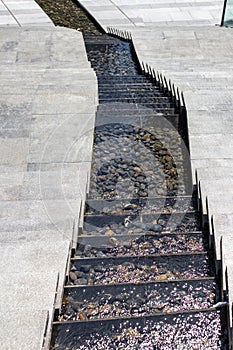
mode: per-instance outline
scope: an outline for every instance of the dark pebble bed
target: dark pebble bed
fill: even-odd
[[[206,309],[210,307],[214,304],[216,297],[216,283],[212,280],[203,281],[176,282],[162,283],[133,286],[127,286],[121,287],[117,286],[97,287],[93,290],[93,287],[66,288],[62,306],[62,311],[57,319],[62,322],[76,320],[80,321],[94,319],[129,317],[141,317],[161,313],[179,312],[180,311],[200,309]]]
[[[221,338],[221,315],[219,311],[211,311],[209,312],[197,313],[164,316],[151,319],[145,319],[144,321],[136,320],[111,322],[94,322],[91,324],[85,325],[81,323],[79,325],[75,324],[63,323],[57,326],[56,331],[58,335],[55,343],[50,349],[55,350],[118,350],[122,349],[127,350],[227,350],[226,346]]]
[[[200,219],[198,214],[192,213],[180,213],[182,214],[164,215],[159,215],[143,216],[143,222],[141,222],[140,217],[135,217],[127,216],[120,218],[116,218],[112,217],[112,221],[106,217],[101,218],[97,217],[85,217],[84,228],[81,234],[84,235],[116,235],[121,234],[123,235],[140,234],[142,235],[154,231],[154,226],[156,229],[156,233],[163,232],[185,232],[200,231]]]
[[[90,191],[89,198],[99,199],[136,198],[143,198],[160,196],[183,195],[186,193],[183,163],[183,156],[181,150],[181,139],[177,135],[177,131],[171,130],[153,130],[153,132],[140,129],[127,125],[109,124],[96,131],[94,147]]]
[[[207,277],[212,275],[209,264],[209,260],[208,256],[204,254],[197,255],[167,256],[155,258],[131,258],[126,261],[123,257],[121,261],[118,261],[121,259],[97,259],[82,261],[78,259],[73,261],[73,263],[70,274],[69,284],[74,285],[97,285],[127,283],[131,283],[136,284],[144,282],[150,282],[183,279],[189,279],[201,277]]]
[[[145,256],[159,254],[167,254],[199,252],[203,252],[206,247],[206,243],[202,234],[188,235],[180,235],[164,235],[159,237],[151,236],[142,236],[136,239],[130,239],[122,241],[115,237],[109,237],[105,243],[102,248],[97,248],[87,244],[85,245],[79,244],[75,255],[79,258],[108,257],[135,256]],[[96,243],[101,244],[101,242],[99,241]]]
[[[77,6],[77,2],[70,0],[35,0],[38,4],[51,19],[56,26],[61,26],[66,27],[80,31],[84,31],[89,33],[98,35],[100,33],[96,26],[91,22],[87,15],[82,9]]]

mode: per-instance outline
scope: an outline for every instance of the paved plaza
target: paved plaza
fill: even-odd
[[[0,272],[0,310],[2,322],[0,329],[1,349],[7,350],[12,349],[33,350],[40,349],[43,343],[46,329],[49,333],[55,305],[59,305],[61,301],[68,260],[77,235],[80,215],[86,194],[91,164],[94,122],[97,102],[97,80],[88,62],[81,33],[64,28],[56,28],[34,1],[23,1],[19,2],[5,1],[1,6],[9,5],[10,12],[5,10],[9,20],[6,25],[6,16],[0,13],[0,54],[0,117],[1,121],[0,132],[0,177],[1,181],[0,198],[0,253],[1,257]]]
[[[1,268],[0,310],[5,324],[0,330],[0,339],[4,349],[39,349],[42,343],[47,319],[52,317],[54,302],[59,303],[68,260],[73,241],[86,192],[91,162],[91,148],[96,107],[98,102],[96,78],[87,60],[82,35],[76,31],[54,27],[51,21],[33,0],[0,0],[0,82],[1,150],[0,172],[1,184],[0,251],[2,258]],[[228,269],[230,304],[233,300],[233,267],[232,248],[233,234],[231,230],[233,222],[233,121],[231,114],[233,107],[233,28],[220,28],[223,1],[205,1],[99,0],[80,0],[82,4],[106,31],[110,28],[130,31],[139,60],[147,64],[170,80],[183,92],[187,110],[193,182],[197,184],[204,214],[209,221],[218,259],[223,258],[223,267]],[[14,329],[14,335],[10,334],[9,329]]]

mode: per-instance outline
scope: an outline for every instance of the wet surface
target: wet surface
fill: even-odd
[[[203,234],[198,234],[192,235],[188,234],[184,235],[179,234],[175,235],[170,234],[158,237],[149,234],[140,236],[138,238],[134,239],[128,236],[121,237],[121,239],[112,236],[102,241],[98,241],[100,248],[96,249],[94,240],[87,239],[86,242],[82,240],[77,249],[77,256],[82,258],[89,257],[106,257],[137,256],[143,256],[159,254],[169,254],[191,252],[202,252],[208,248]]]
[[[63,301],[62,312],[59,321],[65,321],[110,318],[148,316],[148,315],[183,311],[187,310],[206,309],[210,307],[214,304],[216,296],[216,284],[213,280],[201,281],[172,282],[166,283],[162,282],[158,283],[133,286],[127,284],[123,286],[113,286],[96,287],[94,291],[92,287],[88,287],[66,288]]]
[[[96,129],[92,169],[90,193],[90,198],[108,199],[127,198],[154,197],[160,195],[165,196],[169,196],[177,194],[181,195],[185,194],[185,183],[183,175],[184,172],[181,139],[174,130],[161,130],[161,133],[148,131],[129,125],[119,124],[118,123],[105,125]]]
[[[83,260],[79,259],[72,261],[72,265],[71,269],[72,275],[72,279],[69,280],[69,284],[76,285],[103,285],[108,284],[131,283],[135,284],[144,282],[163,281],[167,280],[186,279],[213,276],[213,271],[210,266],[207,254],[193,255],[173,255],[154,257],[140,257],[93,259],[94,260],[88,259]]]
[[[102,214],[106,215],[137,214],[149,214],[153,213],[168,214],[179,212],[186,212],[195,211],[197,207],[196,198],[188,197],[159,197],[153,198],[147,197],[146,199],[140,198],[136,199],[110,200],[90,200],[86,201],[85,215],[95,215]]]
[[[84,322],[78,324],[74,323],[68,323],[55,326],[55,330],[59,335],[56,342],[52,345],[51,349],[62,350],[66,349],[75,350],[101,350],[106,349],[117,350],[121,349],[134,350],[197,350],[226,350],[226,343],[221,338],[222,331],[221,326],[221,320],[224,316],[218,311],[211,311],[207,312],[200,312],[188,314],[169,315],[153,318],[149,318],[121,321],[98,321],[90,323]]]
[[[83,231],[80,235],[103,235],[108,236],[122,234],[128,235],[152,233],[153,232],[157,233],[164,232],[188,232],[201,230],[200,220],[199,215],[195,212],[188,213],[182,212],[183,213],[167,214],[155,214],[139,216],[134,215],[108,216],[110,215],[102,216],[86,216],[85,219]]]

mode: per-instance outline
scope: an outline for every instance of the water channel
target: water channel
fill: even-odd
[[[83,229],[79,236],[76,252],[71,259],[69,277],[65,286],[62,305],[54,320],[51,350],[101,350],[105,349],[184,350],[227,350],[226,309],[213,306],[221,299],[220,287],[213,260],[213,254],[208,247],[208,231],[202,231],[201,214],[198,210],[196,194],[191,184],[190,166],[187,140],[184,136],[184,117],[169,93],[156,86],[150,78],[142,74],[131,42],[102,33],[79,6],[71,1],[50,1],[38,0],[39,5],[48,13],[55,23],[83,31],[88,58],[97,75],[99,92],[99,103],[96,120],[90,189],[86,203]]]

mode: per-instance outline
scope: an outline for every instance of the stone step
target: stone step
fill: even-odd
[[[90,48],[91,50],[94,45],[94,47],[98,45],[102,46],[109,45],[116,45],[121,44],[121,40],[117,39],[105,34],[101,35],[95,36],[94,37],[85,33],[84,32],[84,36],[85,44],[86,46],[90,46]]]
[[[137,212],[142,214],[157,213],[169,214],[174,212],[193,211],[197,209],[197,202],[194,197],[188,196],[181,196],[179,197],[151,197],[136,199],[135,198],[110,200],[92,200],[88,199],[86,200],[85,215],[101,215],[132,214]]]
[[[150,83],[150,79],[149,81],[148,78],[142,75],[138,76],[139,75],[130,75],[120,76],[114,75],[109,77],[109,75],[103,76],[105,75],[97,75],[99,84],[101,84],[103,83],[104,85],[109,84],[130,84],[134,83],[135,84],[139,84],[143,83],[146,84]]]
[[[97,235],[97,234],[102,235],[108,234],[110,229],[114,234],[126,234],[137,233],[141,234],[153,231],[159,232],[189,232],[196,231],[200,230],[199,212],[179,212],[181,213],[165,214],[153,214],[153,213],[146,215],[114,215],[109,216],[103,215],[91,215],[85,216],[83,230],[82,234]]]
[[[160,91],[159,87],[155,85],[148,80],[147,82],[142,82],[128,83],[126,82],[121,84],[113,81],[112,83],[108,83],[104,81],[102,81],[99,85],[99,89],[100,93],[107,91],[111,92],[112,91],[118,91],[122,92],[130,90],[131,91],[138,91],[138,90],[142,92],[160,92]]]
[[[84,318],[87,320],[119,318],[124,317],[143,317],[151,315],[166,313],[166,314],[190,310],[196,310],[210,308],[219,298],[219,293],[216,287],[216,283],[213,278],[205,279],[181,281],[177,281],[137,284],[137,286],[125,284],[121,285],[91,286],[86,287],[78,286],[66,286],[64,291],[63,306],[59,315],[56,321],[80,321]]]
[[[100,82],[99,83],[99,90],[100,92],[109,91],[122,91],[135,90],[142,89],[150,91],[159,91],[159,87],[158,89],[156,86],[149,82],[126,82],[118,83],[113,81],[112,83],[108,83],[104,81]]]
[[[169,97],[165,97],[157,91],[155,89],[155,92],[149,90],[145,92],[140,91],[140,89],[132,91],[130,90],[121,91],[115,90],[107,90],[100,92],[99,90],[99,98],[142,98],[147,99],[156,98],[159,102],[160,100],[169,102],[171,101]]]
[[[230,229],[229,228],[233,227],[233,212],[232,214],[228,213],[216,213],[209,219],[210,227],[210,233],[211,233],[214,240],[215,246],[216,256],[218,260],[221,260],[221,243],[220,245],[221,239],[223,239],[225,245],[229,244],[228,240],[228,236],[230,236],[231,238],[232,233]]]
[[[194,253],[203,252],[208,249],[208,236],[204,233],[189,233],[191,232],[181,233],[157,233],[153,232],[145,234],[130,234],[126,235],[120,234],[115,234],[109,230],[108,235],[102,236],[91,236],[79,237],[75,257],[80,258],[117,257],[147,256],[159,254],[160,255],[188,253]]]
[[[1,67],[0,65],[1,71],[0,76],[1,80],[0,85],[7,85],[11,86],[15,84],[19,85],[19,88],[27,83],[29,86],[38,85],[42,86],[45,85],[51,85],[51,86],[63,84],[68,85],[76,84],[82,82],[82,85],[90,85],[90,81],[96,80],[95,74],[91,69],[81,68],[80,69],[76,68],[73,69],[69,68],[52,68],[44,69],[40,67],[36,68],[30,65],[25,68],[22,66],[18,66],[12,70],[10,64],[7,71],[3,64]]]
[[[37,272],[36,270],[33,272],[23,272],[18,271],[8,272],[2,272],[0,278],[1,283],[0,296],[0,314],[6,313],[9,311],[30,311],[33,313],[40,310],[49,310],[50,320],[53,313],[53,309],[56,297],[58,278],[58,273],[55,271],[51,272],[47,271]]]
[[[122,95],[109,94],[109,96],[105,95],[99,96],[99,102],[110,102],[108,103],[114,102],[131,103],[140,104],[145,104],[149,103],[154,104],[160,105],[159,104],[170,107],[173,107],[172,103],[168,98],[160,97],[152,96],[154,95],[148,96],[134,96],[130,94],[126,95],[125,93],[122,97]]]
[[[124,99],[118,98],[120,99],[103,99],[99,100],[99,104],[109,104],[117,102],[120,102],[126,104],[135,104],[139,109],[141,105],[142,106],[145,106],[154,110],[155,109],[157,113],[162,113],[164,109],[165,112],[163,113],[175,113],[175,109],[171,107],[170,103],[162,102],[157,102],[155,98],[155,101],[146,101],[148,100],[143,101],[142,99],[135,100],[137,99]]]
[[[163,114],[161,113],[156,113],[155,111],[151,110],[135,109],[134,107],[133,109],[131,105],[128,105],[129,109],[123,109],[123,110],[122,114],[118,109],[112,110],[111,108],[110,114],[107,110],[103,111],[102,110],[103,104],[98,106],[98,110],[96,114],[96,123],[98,123],[98,119],[101,118],[110,118],[108,119],[115,118],[116,123],[118,119],[116,119],[117,117],[128,118],[136,117],[135,118],[135,122],[137,117],[138,118],[143,118],[144,122],[146,121],[146,117],[154,118],[154,123],[158,124],[156,119],[165,117],[166,118],[170,117],[171,118],[177,118],[180,116],[177,114],[171,114],[163,116]],[[104,108],[107,107],[105,103]]]
[[[106,285],[123,284],[134,284],[159,281],[197,279],[205,277],[214,277],[215,270],[211,263],[209,256],[206,252],[198,252],[193,253],[165,254],[160,255],[140,256],[89,258],[71,258],[71,270],[77,277],[76,285]],[[70,285],[74,285],[74,281],[70,280],[68,284]]]
[[[1,62],[9,62],[9,57],[11,61],[17,65],[23,65],[27,64],[34,65],[39,65],[42,67],[54,66],[63,67],[65,63],[72,67],[90,67],[90,64],[87,59],[82,34],[74,30],[58,30],[57,32],[55,27],[50,30],[45,30],[29,31],[16,29],[15,32],[10,32],[11,39],[14,44],[13,46],[8,43],[3,44],[1,52]],[[2,30],[5,34],[5,39],[9,33],[7,29]],[[8,56],[10,51],[12,57]],[[0,38],[0,42],[5,40]]]
[[[32,231],[28,230],[12,231],[1,231],[0,236],[0,244],[5,243],[3,244],[14,243],[19,243],[17,242],[25,243],[34,242],[34,244],[41,243],[39,242],[44,242],[45,245],[47,241],[49,243],[68,240],[71,242],[74,239],[72,230],[70,229],[69,229],[62,231],[54,229],[46,230],[40,229],[42,230],[36,230]]]
[[[225,177],[231,177],[229,176],[233,175],[233,166],[228,166],[228,167],[223,165],[221,168],[221,166],[215,167],[211,166],[198,168],[196,170],[196,183],[197,183],[201,180],[209,179],[211,173],[211,177],[215,179],[219,179]]]
[[[7,232],[11,232],[18,231],[16,232],[33,231],[31,232],[57,230],[65,234],[69,231],[69,236],[72,231],[74,219],[78,220],[81,202],[80,200],[59,200],[54,199],[50,200],[44,200],[31,200],[1,201],[0,204],[2,216],[0,219],[0,231]]]
[[[116,344],[121,348],[125,348],[125,342],[129,342],[134,341],[134,348],[145,344],[146,348],[161,348],[165,344],[170,348],[178,349],[180,346],[180,337],[186,346],[191,349],[195,344],[201,349],[207,348],[216,349],[216,345],[220,348],[224,348],[226,339],[220,340],[218,336],[219,332],[219,326],[221,322],[221,318],[224,312],[215,310],[203,310],[203,312],[195,312],[166,315],[159,315],[156,317],[145,317],[141,319],[137,317],[133,318],[127,318],[123,320],[107,320],[84,322],[72,322],[54,323],[54,334],[58,334],[57,339],[53,338],[51,345],[58,348],[64,348],[68,346],[69,348],[82,349],[94,348],[97,342],[98,346],[105,347],[114,348]],[[65,337],[69,332],[69,338]],[[189,330],[187,333],[187,326]],[[181,335],[176,337],[177,334]]]
[[[202,207],[203,214],[207,214],[207,206],[206,199],[207,199],[209,203],[209,195],[210,195],[214,194],[217,198],[218,193],[219,194],[229,193],[229,189],[232,188],[233,184],[233,173],[229,173],[232,175],[228,176],[226,175],[223,177],[213,179],[213,177],[211,180],[206,178],[199,181],[198,192]],[[233,202],[228,204],[230,206]],[[215,205],[214,202],[213,205]],[[233,208],[232,211],[233,213]]]
[[[57,292],[57,297],[56,301],[58,305],[61,300],[62,296],[68,261],[70,254],[71,243],[67,240],[54,243],[56,242],[40,241],[35,244],[35,242],[13,243],[6,243],[1,245],[0,250],[1,260],[0,273],[17,274],[22,272],[31,274],[44,273],[50,272],[55,274],[56,279],[59,273]]]
[[[42,348],[44,340],[45,332],[47,328],[48,316],[48,311],[46,310],[35,311],[33,312],[25,310],[11,310],[1,314],[1,319],[2,323],[0,329],[1,349],[4,350],[16,349],[21,350],[31,350],[33,349],[38,350]]]
[[[172,115],[176,113],[175,108],[165,108],[167,107],[160,108],[156,106],[158,105],[147,103],[142,104],[141,107],[138,103],[137,105],[132,103],[133,107],[134,110],[137,111],[145,113],[150,113],[150,115],[152,111],[155,111],[155,113],[158,113],[166,115]],[[120,104],[121,103],[120,109],[122,113],[128,113],[129,107],[127,106],[131,104],[129,103],[125,102],[117,102],[113,101],[115,102],[103,103],[97,107],[97,111],[106,111],[115,110],[117,106],[116,104],[118,103]],[[146,108],[149,111],[145,111]]]

